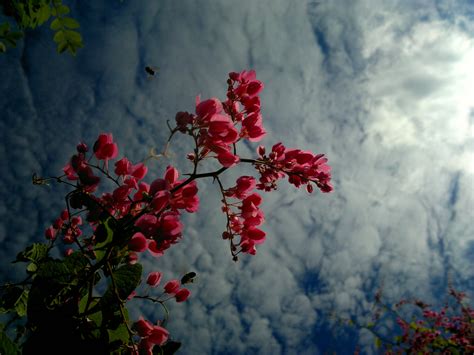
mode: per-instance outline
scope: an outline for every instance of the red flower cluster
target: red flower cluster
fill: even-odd
[[[223,103],[216,98],[212,98],[201,102],[200,97],[196,97],[196,110],[194,115],[187,112],[178,112],[176,116],[177,130],[194,136],[200,149],[198,158],[192,154],[188,156],[193,160],[201,160],[211,152],[215,153],[215,158],[226,168],[234,166],[240,161],[239,156],[232,152],[232,146],[241,139],[247,139],[251,141],[259,141],[264,137],[265,133],[260,112],[260,99],[258,95],[263,88],[263,84],[256,79],[255,70],[229,74],[227,100]],[[240,133],[236,127],[237,123],[241,123]]]
[[[226,214],[229,222],[227,230],[223,234],[223,239],[233,239],[235,235],[240,235],[240,241],[238,244],[240,247],[240,252],[256,255],[256,250],[255,245],[265,242],[265,232],[256,227],[261,225],[264,221],[264,212],[258,208],[262,201],[262,197],[257,193],[249,193],[255,188],[256,184],[255,178],[248,176],[243,176],[237,179],[235,186],[224,191],[224,196],[242,200],[238,203],[228,203],[226,199],[223,199],[224,205],[222,209]],[[237,213],[236,209],[241,211]]]
[[[257,149],[260,159],[254,165],[261,175],[260,182],[257,186],[258,189],[268,191],[275,190],[277,185],[278,180],[288,175],[288,181],[297,187],[305,184],[307,191],[311,193],[313,190],[311,183],[315,184],[322,192],[326,193],[331,192],[333,188],[330,182],[331,179],[330,166],[326,164],[328,159],[322,154],[315,154],[309,151],[305,151],[298,149],[291,149],[287,148],[281,143],[277,143],[272,148],[272,150],[268,156],[265,155],[265,147],[261,146]]]
[[[260,207],[263,198],[253,189],[269,191],[276,189],[276,180],[288,176],[289,182],[297,187],[304,185],[310,193],[314,183],[323,193],[332,191],[330,169],[324,155],[296,149],[287,149],[280,143],[273,146],[271,153],[266,157],[264,147],[258,147],[259,159],[240,158],[236,145],[241,139],[256,142],[262,139],[265,135],[260,108],[260,93],[264,86],[256,77],[255,70],[229,73],[227,95],[225,102],[215,98],[202,101],[197,97],[195,113],[179,112],[176,116],[176,128],[170,128],[169,142],[176,132],[185,133],[193,138],[195,145],[194,152],[187,156],[194,164],[193,171],[187,179],[179,179],[179,171],[172,166],[168,166],[162,178],[157,178],[149,184],[144,181],[149,169],[144,163],[134,164],[124,157],[115,162],[113,172],[109,172],[109,161],[118,157],[118,148],[111,133],[101,133],[93,146],[93,156],[87,157],[88,147],[82,142],[77,147],[77,153],[73,155],[63,170],[65,174],[55,180],[67,183],[76,189],[67,195],[68,209],[44,232],[47,239],[54,241],[60,231],[66,244],[76,243],[82,252],[100,265],[100,258],[111,257],[113,249],[119,263],[137,264],[138,253],[149,251],[158,257],[182,238],[181,212],[194,213],[200,207],[196,179],[210,177],[218,181],[223,198],[223,210],[227,217],[227,227],[222,236],[230,241],[231,253],[236,261],[238,253],[256,254],[256,245],[264,242],[266,235],[260,228],[264,221],[264,215]],[[168,340],[168,332],[162,327],[141,319],[134,325],[141,339],[140,347],[146,353],[150,353],[155,345],[161,345]],[[218,176],[238,163],[252,163],[261,174],[259,184],[253,176],[240,176],[234,186],[225,190]],[[164,287],[164,291],[178,302],[183,302],[190,296],[190,290],[181,287],[178,280],[170,280]],[[198,164],[205,158],[216,158],[223,167],[219,170],[198,174]],[[97,191],[101,180],[94,172],[99,172],[114,184],[114,190],[99,195]],[[149,275],[146,282],[154,288],[158,285],[162,276],[158,271]],[[92,233],[87,238],[81,229],[83,212]],[[74,250],[68,249],[65,255],[71,255]],[[139,297],[133,291],[129,297]],[[97,162],[91,161],[94,155]]]

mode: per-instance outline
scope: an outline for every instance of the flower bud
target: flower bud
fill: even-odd
[[[148,275],[146,283],[152,287],[157,287],[160,282],[162,277],[162,273],[158,272],[152,272]]]
[[[185,288],[183,288],[177,292],[175,296],[176,302],[182,302],[186,301],[186,300],[190,295],[191,294],[189,290]]]

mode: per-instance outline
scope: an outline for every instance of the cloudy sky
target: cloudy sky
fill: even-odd
[[[259,247],[257,255],[242,257],[238,263],[233,263],[226,243],[219,238],[226,222],[219,212],[218,189],[208,181],[200,181],[201,210],[186,219],[184,239],[163,258],[143,260],[148,271],[161,270],[170,279],[193,269],[199,274],[188,303],[172,305],[169,328],[174,339],[183,341],[182,354],[316,354],[331,351],[350,353],[358,343],[367,354],[374,351],[371,334],[357,329],[338,329],[330,315],[364,321],[370,314],[374,293],[383,283],[385,300],[393,303],[403,297],[418,297],[438,305],[444,299],[448,277],[461,290],[474,291],[474,224],[474,6],[471,0],[362,0],[358,1],[248,0],[114,1],[72,3],[72,14],[79,20],[85,44],[76,57],[56,54],[48,27],[31,32],[18,48],[0,56],[0,165],[0,260],[3,280],[19,272],[8,262],[30,242],[42,239],[44,229],[63,207],[62,186],[32,187],[31,174],[57,175],[80,139],[92,144],[100,132],[113,132],[121,153],[140,161],[153,146],[161,150],[167,135],[166,122],[180,110],[194,111],[195,96],[225,98],[227,72],[253,68],[266,87],[262,95],[262,113],[268,134],[263,142],[267,147],[281,140],[285,145],[327,154],[333,170],[334,193],[310,195],[282,182],[278,191],[265,196],[267,242]],[[171,149],[171,163],[185,170],[190,167],[181,159],[189,147],[184,140],[176,140]],[[149,304],[135,304],[134,314],[158,318],[161,310]],[[169,161],[150,162],[150,179],[162,174]],[[158,76],[149,81],[143,68],[148,65],[159,67]],[[247,145],[242,155],[253,156],[255,145]],[[231,185],[234,174],[224,179]]]

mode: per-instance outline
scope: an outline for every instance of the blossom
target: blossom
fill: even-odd
[[[160,282],[162,277],[162,273],[158,272],[150,272],[148,276],[146,281],[149,286],[156,287]]]
[[[133,235],[128,244],[130,250],[137,252],[142,252],[146,250],[147,248],[147,242],[146,237],[140,232],[138,232]]]
[[[175,296],[176,302],[182,302],[186,301],[186,299],[190,296],[191,292],[187,289],[186,288],[182,288],[178,292],[177,291]]]
[[[93,147],[93,150],[98,160],[103,160],[114,159],[118,154],[118,149],[117,145],[113,141],[113,137],[111,133],[106,134],[104,133],[99,135],[99,136]]]
[[[164,287],[165,292],[169,294],[176,294],[179,290],[180,286],[180,282],[176,279],[174,279],[167,282]]]

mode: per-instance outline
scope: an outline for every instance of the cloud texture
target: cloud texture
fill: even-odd
[[[3,278],[15,272],[7,262],[30,241],[42,239],[42,231],[62,208],[61,187],[41,188],[30,186],[31,174],[57,175],[80,139],[92,144],[99,132],[112,131],[122,153],[136,160],[144,158],[151,147],[162,148],[167,135],[166,123],[179,109],[192,111],[195,95],[224,97],[226,73],[253,67],[266,86],[262,96],[262,111],[268,134],[264,142],[267,147],[281,140],[286,145],[328,154],[333,170],[335,193],[310,196],[281,183],[279,191],[265,196],[267,240],[255,257],[245,257],[233,264],[226,243],[219,238],[226,222],[219,212],[218,190],[209,182],[199,182],[202,207],[196,215],[187,217],[184,240],[160,260],[150,258],[144,261],[149,271],[161,270],[169,279],[194,269],[199,275],[189,302],[171,306],[170,334],[184,342],[183,353],[248,354],[315,354],[326,351],[348,352],[359,341],[366,352],[374,351],[370,334],[346,331],[344,339],[327,325],[328,315],[367,317],[375,290],[383,281],[385,295],[390,302],[411,295],[435,302],[441,299],[449,275],[462,290],[474,290],[472,263],[474,244],[473,210],[474,206],[474,46],[473,7],[466,1],[374,1],[316,2],[272,0],[234,2],[230,1],[171,1],[97,4],[78,4],[76,10],[86,45],[75,59],[55,54],[48,29],[27,36],[24,47],[0,57],[2,72],[1,88],[0,153],[0,235]],[[190,146],[180,138],[172,145],[173,163],[184,169],[187,165],[179,160]],[[160,315],[160,311],[150,304],[136,303],[134,314]],[[143,69],[147,64],[160,67],[158,77],[148,81]],[[162,174],[167,162],[150,164],[150,177]],[[242,156],[252,156],[255,146],[243,147]],[[225,179],[230,186],[235,176]]]

